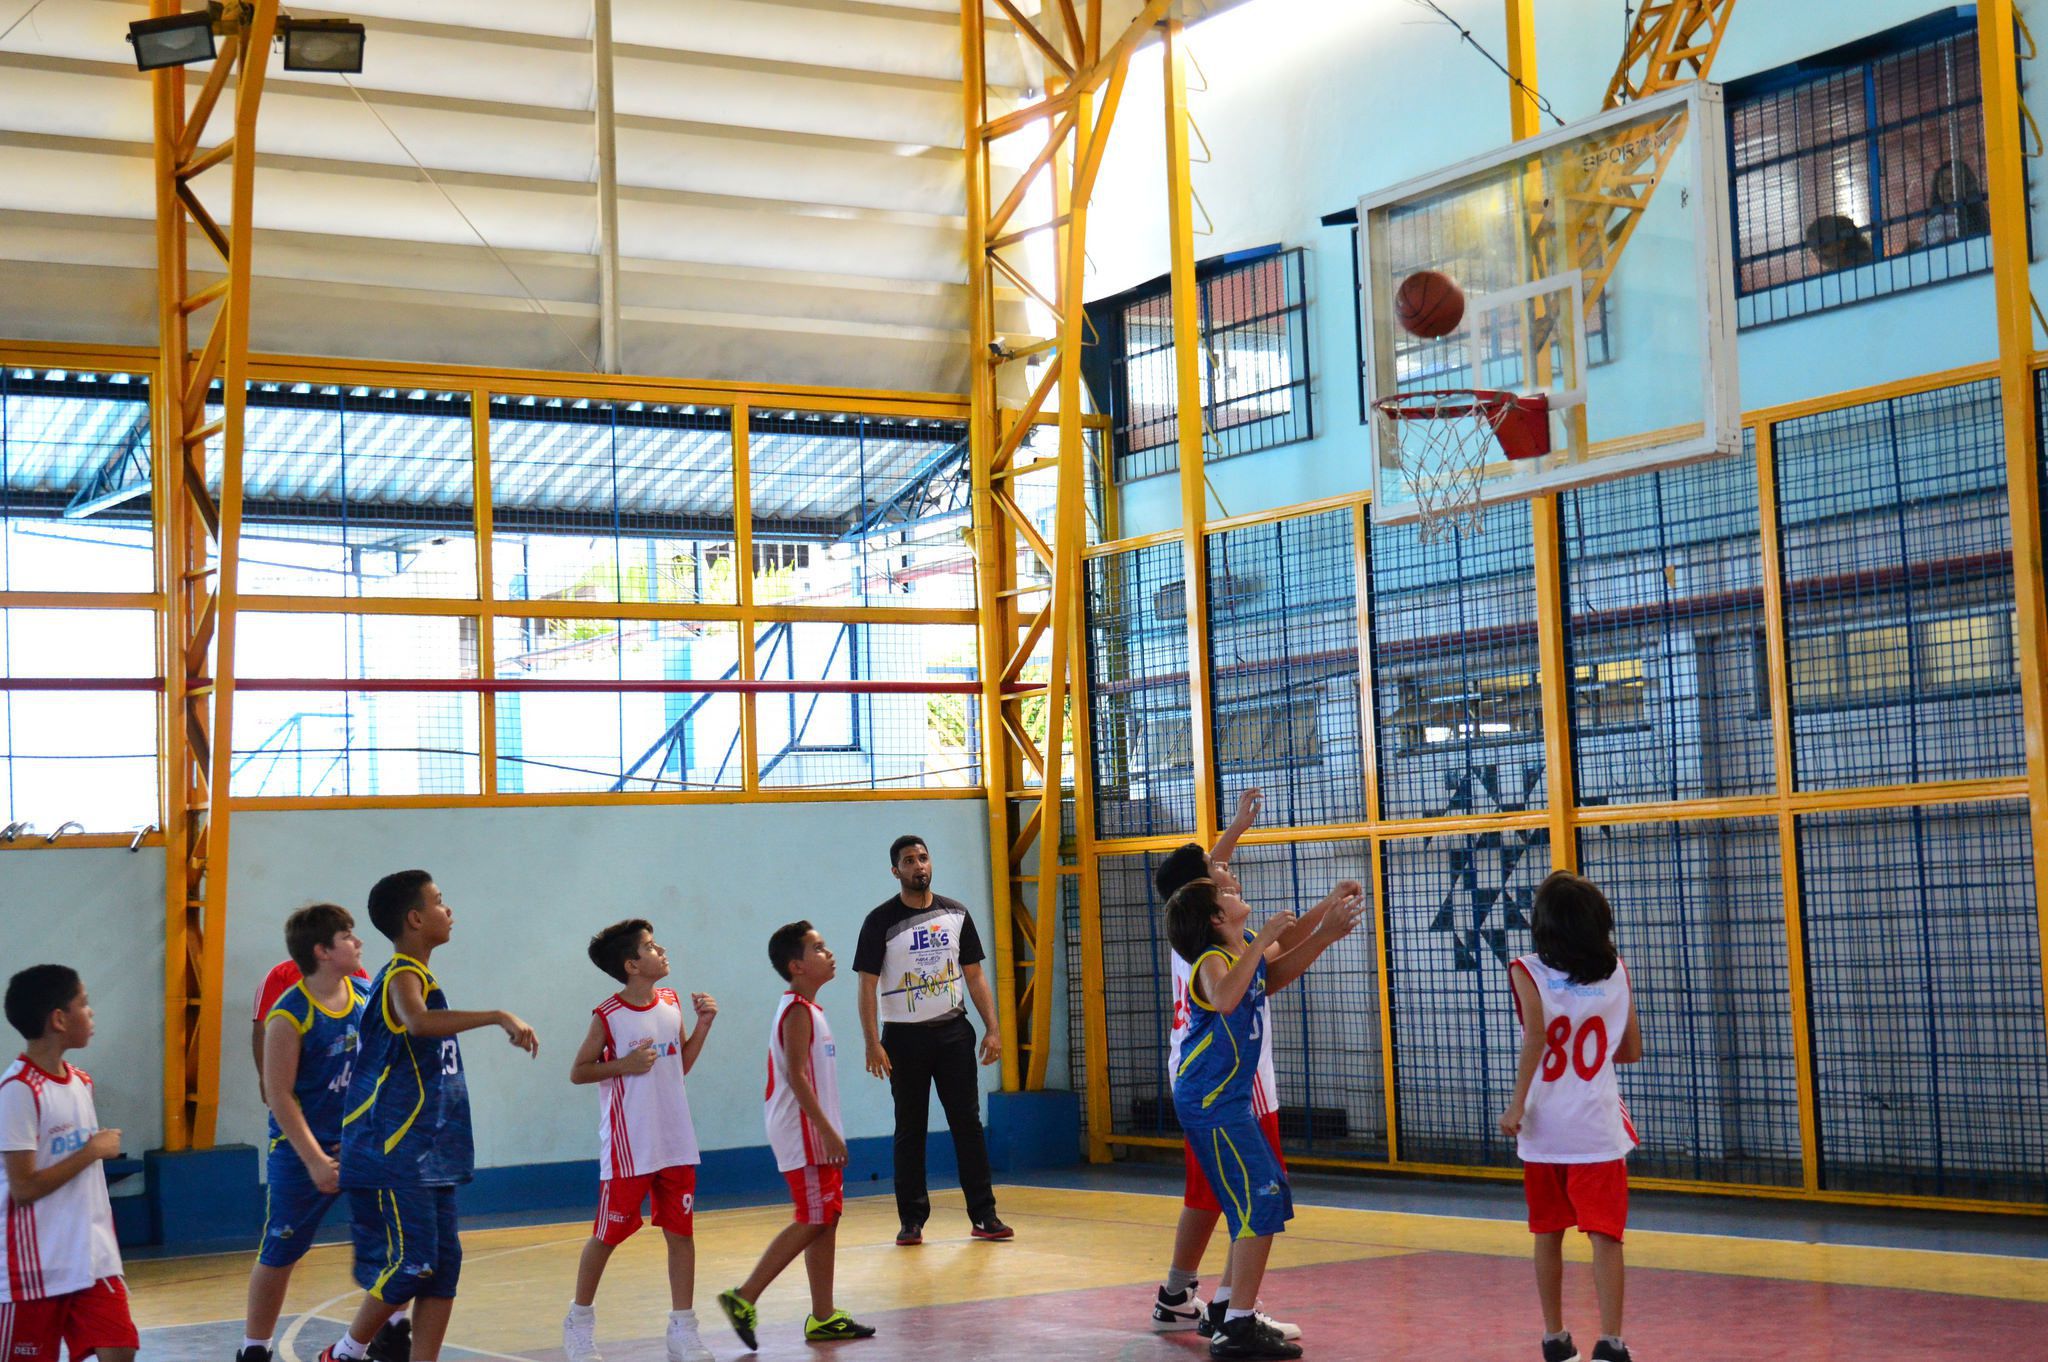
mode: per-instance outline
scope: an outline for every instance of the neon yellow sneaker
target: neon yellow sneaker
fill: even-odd
[[[736,1290],[727,1290],[719,1293],[718,1302],[729,1323],[745,1348],[751,1352],[757,1349],[756,1330],[759,1318],[757,1308],[738,1294]]]
[[[807,1316],[805,1326],[805,1337],[807,1342],[825,1342],[871,1338],[877,1333],[873,1327],[863,1325],[854,1320],[843,1310],[837,1310],[821,1321],[815,1315]]]

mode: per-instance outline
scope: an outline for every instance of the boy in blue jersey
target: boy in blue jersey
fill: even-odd
[[[438,1362],[461,1273],[454,1188],[473,1176],[473,1146],[468,1098],[457,1035],[487,1026],[501,1027],[516,1047],[537,1056],[538,1042],[531,1027],[508,1011],[453,1011],[428,966],[432,953],[452,935],[453,913],[427,871],[409,870],[386,876],[372,888],[367,906],[372,923],[396,946],[393,958],[371,983],[359,1026],[360,1045],[343,1115],[339,1184],[350,1193],[358,1282],[367,1293],[345,1335],[321,1355],[321,1362],[348,1362],[366,1357],[372,1338],[400,1307],[412,1301],[412,1362]]]
[[[294,912],[285,922],[285,944],[302,977],[276,999],[263,1020],[263,1080],[270,1109],[265,1222],[257,1261],[249,1281],[244,1341],[236,1362],[270,1362],[272,1339],[294,1266],[310,1247],[322,1220],[337,1198],[343,1105],[350,1084],[366,981],[355,978],[363,951],[350,914],[336,904],[318,903]]]
[[[1291,911],[1276,913],[1255,935],[1245,929],[1250,909],[1232,884],[1205,877],[1177,889],[1165,907],[1171,947],[1190,965],[1190,1017],[1174,1082],[1175,1109],[1188,1144],[1223,1209],[1233,1244],[1224,1284],[1231,1304],[1209,1342],[1212,1359],[1297,1359],[1303,1350],[1254,1312],[1273,1237],[1293,1215],[1288,1176],[1254,1116],[1253,1093],[1259,1062],[1264,998],[1298,979],[1323,952],[1354,930],[1365,908],[1362,893],[1346,893],[1324,911],[1313,933],[1289,950],[1278,945],[1297,920]]]

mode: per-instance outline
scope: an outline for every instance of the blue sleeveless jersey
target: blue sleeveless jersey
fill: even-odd
[[[341,1139],[345,1100],[354,1074],[359,1025],[369,981],[348,978],[348,1002],[342,1012],[329,1012],[314,999],[303,980],[284,992],[265,1019],[266,1029],[271,1019],[283,1016],[299,1032],[301,1049],[293,1093],[317,1143],[331,1150]],[[269,1118],[269,1136],[274,1143],[284,1136],[274,1115]]]
[[[1212,947],[1193,962],[1190,978],[1191,1015],[1174,1084],[1175,1109],[1183,1129],[1205,1130],[1250,1115],[1262,1039],[1260,1009],[1265,997],[1266,964],[1262,959],[1238,1007],[1226,1014],[1214,1010],[1200,995],[1199,975],[1204,962],[1213,957],[1230,969],[1239,958],[1220,947]]]
[[[474,1160],[470,1111],[458,1040],[453,1037],[436,1040],[418,1039],[406,1031],[392,1007],[388,989],[396,976],[408,972],[419,976],[429,1010],[448,1010],[442,987],[422,962],[400,953],[372,981],[359,1024],[360,1047],[347,1097],[342,1131],[341,1186],[352,1188],[455,1185],[472,1179]]]

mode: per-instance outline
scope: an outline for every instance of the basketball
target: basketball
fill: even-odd
[[[1413,335],[1427,339],[1441,338],[1455,330],[1462,320],[1465,309],[1465,299],[1462,291],[1448,275],[1434,270],[1423,270],[1410,275],[1399,285],[1394,302],[1395,316],[1401,327]]]

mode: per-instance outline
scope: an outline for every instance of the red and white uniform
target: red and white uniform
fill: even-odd
[[[615,994],[593,1011],[606,1028],[607,1042],[602,1058],[607,1062],[625,1056],[644,1041],[650,1043],[659,1058],[647,1073],[606,1079],[601,1085],[600,1165],[603,1179],[636,1178],[667,1167],[699,1164],[701,1157],[691,1117],[682,1061],[685,1011],[677,992],[658,988],[648,1006],[636,1007]]]
[[[95,1162],[60,1188],[30,1205],[18,1205],[8,1191],[4,1169],[0,1169],[0,1202],[4,1202],[6,1270],[0,1281],[0,1309],[11,1315],[13,1305],[83,1292],[105,1279],[119,1279],[123,1270],[102,1163]],[[22,1056],[0,1073],[0,1152],[34,1151],[37,1170],[50,1167],[80,1149],[99,1129],[90,1076],[68,1063],[62,1076],[50,1074]]]
[[[784,994],[770,1028],[767,1086],[764,1098],[766,1131],[780,1171],[786,1172],[821,1163],[823,1147],[816,1128],[799,1104],[789,1083],[783,1033],[785,1019],[795,1007],[808,1008],[813,1031],[806,1071],[821,1108],[837,1131],[842,1126],[836,1075],[836,1046],[824,1009],[791,991]]]
[[[1626,967],[1620,964],[1608,979],[1589,984],[1577,983],[1533,954],[1515,959],[1508,968],[1524,972],[1534,984],[1543,1011],[1539,1023],[1545,1038],[1543,1057],[1527,1098],[1518,1143],[1518,1155],[1527,1164],[1594,1164],[1619,1160],[1637,1146],[1636,1134],[1619,1091],[1613,1056],[1622,1041],[1630,1016],[1631,988]]]

